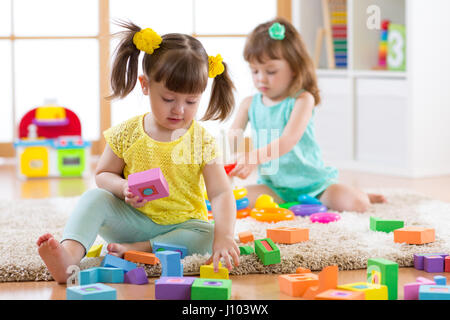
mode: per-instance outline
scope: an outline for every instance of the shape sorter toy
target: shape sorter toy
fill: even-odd
[[[301,242],[309,240],[309,229],[305,228],[287,227],[277,227],[275,228],[270,228],[266,229],[267,237],[271,239],[277,243],[288,244],[292,244]]]
[[[223,267],[220,261],[219,264],[218,272],[215,272],[213,267],[213,263],[212,263],[208,265],[204,265],[200,266],[200,278],[219,279],[229,279],[229,273],[228,269]]]
[[[96,283],[87,285],[68,287],[66,289],[66,299],[69,300],[117,300],[117,294],[116,289],[101,283]]]
[[[398,297],[398,275],[399,267],[397,263],[381,258],[373,258],[368,260],[367,265],[367,282],[372,284],[383,285],[387,286],[388,292],[388,300],[396,300]]]
[[[393,232],[394,230],[399,229],[404,227],[404,221],[396,220],[385,220],[373,217],[370,217],[370,230],[375,231],[379,231],[387,233]]]
[[[156,256],[160,261],[162,269],[161,276],[166,277],[183,277],[183,266],[181,263],[181,254],[178,252],[166,250],[164,251],[160,251],[156,252]]]
[[[310,287],[317,286],[320,284],[318,276],[314,274],[310,273],[303,273],[299,274],[287,274],[278,276],[279,287],[281,292],[290,296],[295,297],[301,297],[305,294],[306,290]]]
[[[374,284],[363,282],[358,282],[350,284],[342,285],[338,285],[336,289],[341,289],[345,290],[354,291],[365,292],[365,300],[388,300],[388,290],[387,286],[383,285]]]
[[[167,182],[160,168],[153,168],[148,170],[140,172],[130,174],[127,178],[129,187],[132,193],[140,198],[140,200],[144,200],[150,201],[169,196],[169,187]]]
[[[280,263],[281,261],[280,250],[269,237],[264,239],[259,239],[254,241],[255,248],[255,252],[264,265],[268,265]]]
[[[228,279],[218,279],[196,278],[192,284],[191,289],[191,300],[229,300],[231,297],[231,287],[232,281]]]
[[[85,176],[89,172],[90,154],[91,143],[83,140],[81,134],[81,127],[80,120],[74,112],[67,108],[55,105],[45,105],[33,109],[27,112],[22,118],[19,124],[18,139],[13,143],[16,149],[17,171],[17,175],[22,178],[59,177],[76,177]]]
[[[172,251],[179,252],[181,256],[181,259],[188,255],[188,251],[187,247],[181,245],[177,245],[159,242],[153,242],[153,252],[158,252],[167,250]]]
[[[435,241],[435,230],[431,228],[415,227],[405,227],[398,229],[394,230],[394,242],[396,243],[419,244],[423,244],[430,243]]]
[[[191,300],[191,287],[196,278],[194,277],[161,277],[155,281],[155,299],[166,300]]]

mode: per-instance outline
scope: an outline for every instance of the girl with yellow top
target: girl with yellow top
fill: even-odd
[[[234,240],[236,209],[233,193],[222,164],[214,162],[217,155],[215,140],[195,120],[201,96],[207,85],[208,78],[214,78],[209,105],[202,120],[224,120],[231,112],[234,105],[233,85],[220,55],[209,57],[201,43],[189,35],[173,33],[160,36],[151,29],[142,29],[132,23],[120,23],[126,30],[121,33],[122,39],[118,47],[112,69],[111,82],[113,93],[110,98],[124,98],[133,90],[138,78],[144,95],[149,96],[151,112],[129,119],[105,131],[104,136],[107,143],[96,169],[96,182],[99,188],[90,190],[83,194],[73,211],[65,228],[61,242],[56,241],[52,235],[44,234],[37,241],[39,254],[47,266],[54,279],[60,283],[65,283],[68,276],[66,272],[68,266],[78,264],[93,244],[98,234],[108,242],[108,253],[120,257],[128,250],[152,252],[153,242],[160,242],[186,246],[189,254],[212,254],[206,263],[212,262],[216,271],[221,257],[229,269],[239,264],[239,249]],[[127,178],[129,174],[144,171],[156,167],[160,168],[169,185],[169,196],[148,202],[140,200],[129,191]],[[209,224],[203,192],[205,186],[210,200],[215,222]],[[145,52],[142,63],[143,75],[138,76],[138,61],[141,50]]]

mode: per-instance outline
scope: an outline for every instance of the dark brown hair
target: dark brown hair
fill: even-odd
[[[304,89],[312,94],[315,100],[315,105],[320,104],[320,97],[314,65],[312,60],[308,53],[305,45],[299,33],[291,23],[285,19],[281,18],[277,18],[257,26],[247,38],[244,50],[244,59],[248,62],[256,61],[263,63],[265,59],[285,59],[288,63],[291,69],[294,74],[294,78],[289,89],[288,94],[292,96],[301,89]],[[285,36],[283,40],[276,40],[271,38],[268,31],[272,24],[277,22],[285,26]]]
[[[208,77],[208,56],[200,41],[189,35],[177,33],[170,33],[161,36],[162,40],[159,48],[155,49],[152,54],[143,53],[142,68],[145,75],[148,79],[158,82],[163,82],[166,88],[175,92],[187,94],[194,94],[203,93],[207,87]],[[113,63],[111,77],[111,86],[113,94],[107,99],[124,98],[132,91],[136,84],[138,76],[138,67],[140,51],[133,43],[133,38],[136,32],[141,31],[140,27],[131,22],[118,21],[117,24],[127,30],[117,33],[121,38]],[[227,70],[227,66],[224,62],[225,69],[223,73],[215,77],[212,85],[210,101],[205,114],[201,120],[225,120],[231,113],[235,103],[233,94],[234,86]]]

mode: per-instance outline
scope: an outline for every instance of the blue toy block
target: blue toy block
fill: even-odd
[[[93,268],[92,268],[80,271],[78,275],[79,284],[80,286],[85,285],[91,284],[99,282],[98,280],[98,276],[97,267]]]
[[[96,283],[92,284],[79,286],[67,287],[66,290],[66,299],[69,300],[116,300],[117,296],[116,289],[101,283]]]
[[[450,286],[430,285],[421,285],[419,289],[419,300],[450,300]]]
[[[155,253],[156,257],[160,260],[162,270],[161,277],[183,277],[183,266],[181,263],[181,256],[180,252],[166,250],[164,251],[159,251]]]
[[[181,256],[181,259],[188,255],[188,251],[187,247],[181,245],[177,245],[159,242],[153,242],[153,247],[152,251],[155,253],[161,251],[167,250],[171,251],[180,252]]]
[[[124,270],[120,268],[96,267],[92,268],[80,271],[79,276],[79,284],[84,285],[96,283],[124,283]]]
[[[136,268],[137,266],[135,263],[128,261],[112,255],[107,254],[103,260],[102,261],[100,266],[103,267],[107,267],[118,268],[123,269],[124,272],[127,272],[131,270]]]
[[[446,286],[446,280],[447,280],[445,276],[434,276],[434,283],[435,281],[436,285],[439,285]]]

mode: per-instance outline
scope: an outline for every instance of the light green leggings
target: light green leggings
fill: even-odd
[[[103,189],[93,189],[84,193],[76,205],[64,229],[62,241],[69,239],[82,243],[87,253],[99,234],[107,243],[129,243],[149,241],[152,247],[154,242],[159,242],[185,246],[188,250],[188,255],[195,253],[211,255],[214,231],[214,225],[206,221],[194,219],[179,224],[165,225],[156,224],[149,218],[111,193]]]

